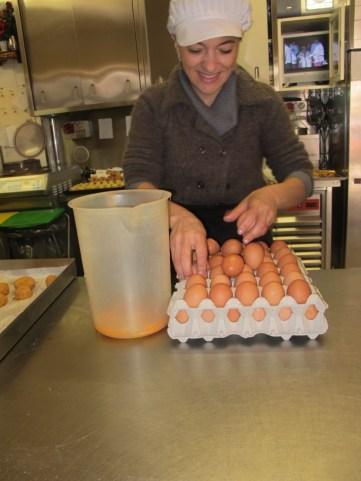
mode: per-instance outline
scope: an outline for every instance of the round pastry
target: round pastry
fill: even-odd
[[[8,295],[9,293],[9,287],[8,283],[4,282],[0,282],[0,294]]]
[[[6,295],[2,293],[0,293],[0,307],[2,307],[6,305],[8,301],[8,299],[7,295]]]
[[[33,295],[33,291],[31,287],[25,285],[21,285],[18,287],[16,287],[14,295],[14,298],[17,300],[21,300],[29,298]]]
[[[45,282],[47,287],[54,282],[57,277],[57,276],[53,274],[49,274],[46,278]]]
[[[33,277],[29,276],[23,276],[18,278],[17,278],[14,283],[16,289],[17,287],[23,286],[30,287],[28,288],[33,289],[35,286],[35,281]]]

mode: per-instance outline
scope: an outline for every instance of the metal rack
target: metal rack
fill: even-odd
[[[316,179],[314,185],[314,190],[313,195],[305,200],[301,205],[283,212],[279,215],[273,229],[273,239],[283,239],[295,252],[302,260],[307,270],[314,270],[326,268],[331,268],[332,238],[332,192],[334,187],[340,187],[342,178],[334,177],[332,178]]]

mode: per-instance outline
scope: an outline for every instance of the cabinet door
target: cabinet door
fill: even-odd
[[[267,14],[267,0],[256,0],[252,2],[252,12],[253,22],[252,26],[244,35],[243,39],[241,40],[238,58],[238,63],[244,68],[256,79],[269,84],[270,82],[269,67],[269,46],[268,37]]]
[[[344,53],[345,23],[345,10],[344,6],[338,6],[330,19],[330,53],[331,51],[330,60],[330,83],[334,85],[344,79],[344,60],[345,62]]]
[[[46,0],[19,0],[19,9],[21,17],[21,23],[25,38],[26,54],[33,98],[34,110],[55,110],[59,108],[63,109],[83,104],[80,81],[78,74],[78,58],[76,48],[76,40],[70,0],[63,0],[59,2],[50,2]]]
[[[77,36],[77,44],[78,48],[81,82],[85,105],[106,103],[108,105],[121,102],[134,100],[138,95],[140,88],[138,61],[132,6],[132,0],[106,0],[102,2],[98,0],[73,0],[73,7]]]

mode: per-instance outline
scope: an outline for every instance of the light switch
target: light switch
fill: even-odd
[[[114,138],[113,131],[113,123],[111,118],[101,118],[103,119],[98,119],[99,137],[99,139],[112,139]]]

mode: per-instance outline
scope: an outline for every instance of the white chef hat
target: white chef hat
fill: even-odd
[[[177,43],[181,46],[187,46],[212,38],[227,36],[242,37],[244,32],[248,30],[252,24],[251,14],[252,10],[249,0],[170,0],[168,22],[167,27],[170,34],[175,36]]]

